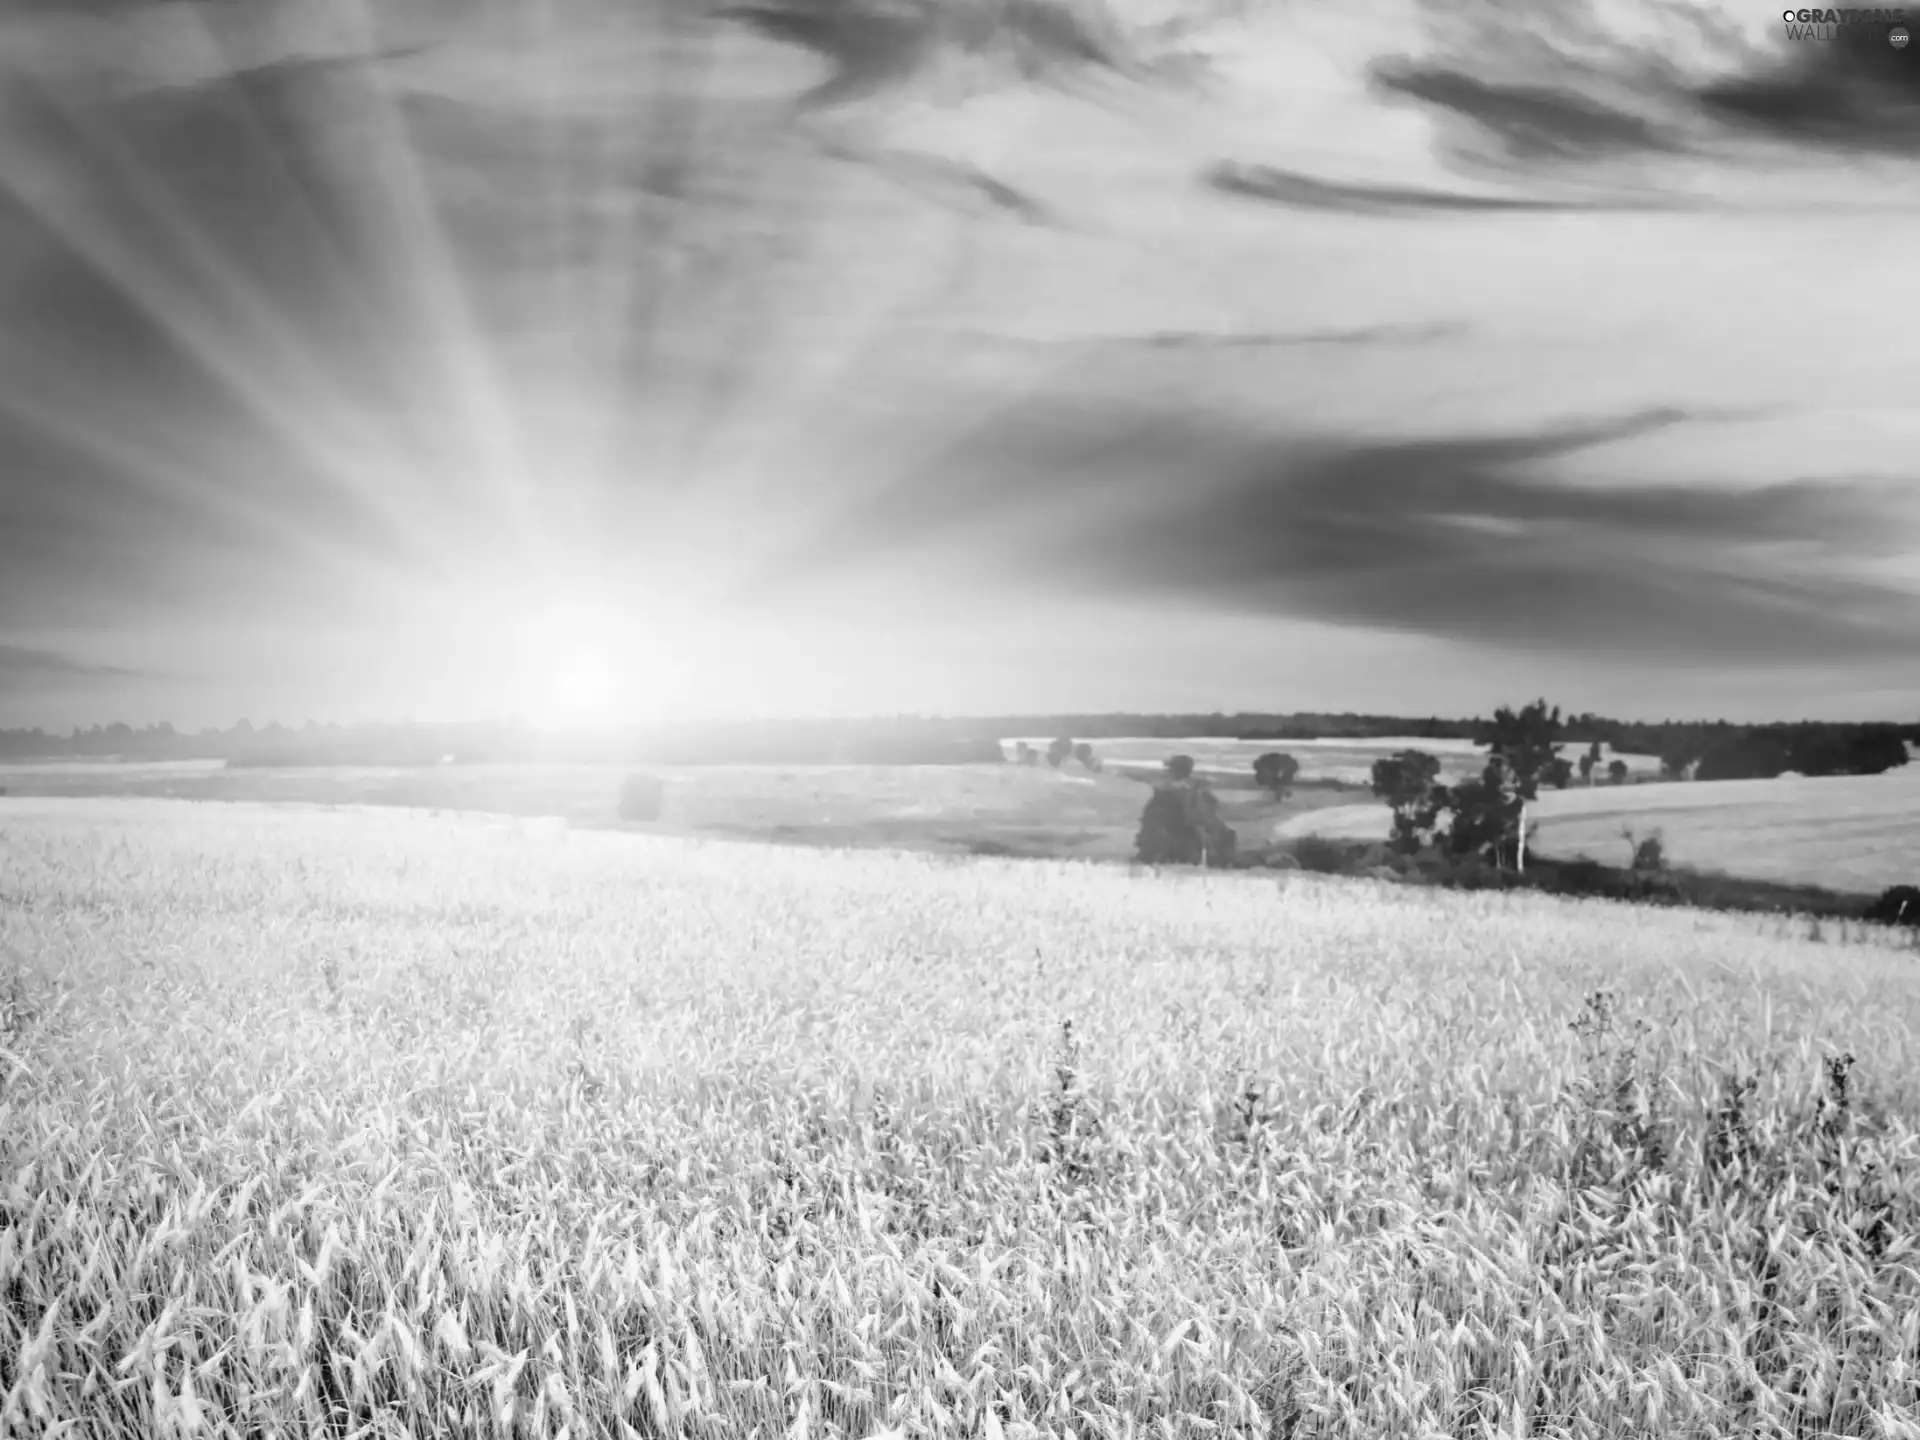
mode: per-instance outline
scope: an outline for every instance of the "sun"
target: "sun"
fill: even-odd
[[[506,708],[542,730],[581,730],[666,721],[687,698],[689,634],[685,626],[656,606],[620,602],[610,597],[592,599],[548,597],[521,610],[507,628],[512,638],[510,661],[503,674]]]
[[[508,706],[542,729],[598,728],[630,718],[626,680],[631,671],[624,618],[610,606],[550,600],[522,614],[512,626],[511,660],[506,675]]]

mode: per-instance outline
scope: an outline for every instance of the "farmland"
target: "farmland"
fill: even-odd
[[[667,798],[656,832],[856,847],[882,846],[950,853],[983,853],[1116,860],[1130,856],[1147,791],[1122,773],[1087,775],[1071,764],[1064,772],[1041,766],[735,766],[687,766],[664,770]],[[14,801],[27,796],[135,796],[225,801],[398,806],[562,819],[579,826],[612,824],[622,769],[582,765],[485,765],[401,768],[341,767],[220,769],[218,763],[128,764],[90,763],[0,765],[0,781]],[[1223,814],[1247,836],[1262,835],[1287,818],[1353,798],[1340,790],[1305,787],[1280,803],[1249,787],[1222,791]]]
[[[1704,871],[1720,871],[1754,879],[1823,885],[1837,890],[1873,893],[1892,885],[1913,882],[1920,853],[1920,767],[1906,766],[1883,775],[1584,787],[1543,791],[1528,814],[1540,824],[1535,843],[1542,852],[1564,857],[1583,853],[1622,864],[1632,852],[1620,833],[1624,826],[1641,836],[1660,831],[1669,861]],[[1389,833],[1389,811],[1377,803],[1330,808],[1281,820],[1276,828],[1281,835],[1323,834],[1331,838],[1378,839]]]
[[[1911,1435],[1919,1358],[1920,970],[1890,939],[1819,945],[1731,916],[1251,875],[1132,876],[1115,867],[742,845],[405,810],[11,797],[0,813],[0,942],[7,967],[0,1087],[0,1429],[13,1433],[397,1433],[780,1436]]]

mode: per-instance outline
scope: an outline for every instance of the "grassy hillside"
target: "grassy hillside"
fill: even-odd
[[[1919,1401],[1911,1230],[1920,1217],[1920,977],[1908,954],[1787,942],[1733,918],[1249,875],[1133,876],[1113,868],[745,847],[416,814],[133,801],[23,801],[0,820],[6,1055],[0,1085],[0,1388],[11,1432],[359,1427],[507,1434],[917,1435],[1218,1434],[1315,1436],[1892,1434]]]
[[[1873,892],[1913,880],[1920,861],[1920,772],[1908,768],[1877,776],[1651,784],[1544,792],[1528,814],[1539,822],[1538,848],[1554,855],[1586,854],[1616,864],[1631,857],[1620,829],[1662,833],[1669,862],[1682,866],[1772,881],[1821,885],[1838,890]],[[1328,808],[1279,822],[1280,835],[1321,834],[1337,838],[1380,839],[1389,833],[1389,814],[1383,803]]]

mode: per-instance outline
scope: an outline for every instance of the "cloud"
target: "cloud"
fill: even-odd
[[[12,689],[90,679],[164,678],[158,672],[86,662],[64,652],[13,645],[0,644],[0,688]]]
[[[1908,552],[1920,537],[1896,523],[1904,485],[1820,479],[1761,486],[1570,483],[1555,462],[1610,444],[1696,423],[1695,417],[1664,411],[1525,434],[1385,441],[1275,433],[1247,421],[1125,409],[1050,416],[1038,407],[973,438],[918,477],[834,519],[803,557],[791,557],[787,579],[874,564],[962,590],[1024,582],[1079,596],[1146,597],[1195,610],[1259,614],[1533,651],[1713,666],[1843,659],[1911,662],[1920,658],[1920,595],[1864,578],[1872,564]]]
[[[1820,38],[1793,38],[1777,10],[1727,11],[1699,3],[1661,7],[1539,6],[1484,0],[1471,6],[1427,6],[1436,48],[1422,58],[1377,59],[1368,71],[1372,87],[1381,97],[1407,100],[1464,124],[1449,146],[1457,158],[1538,174],[1611,159],[1707,154],[1727,132],[1862,154],[1911,154],[1920,132],[1920,53],[1889,44],[1891,22],[1821,27]],[[1764,25],[1765,40],[1756,44],[1755,23]]]
[[[1791,42],[1784,58],[1776,54],[1746,73],[1695,88],[1692,95],[1709,114],[1733,127],[1770,138],[1865,154],[1911,155],[1920,139],[1920,53],[1911,44],[1898,50],[1889,43],[1890,24],[1840,26],[1823,39]]]
[[[1203,183],[1220,191],[1297,208],[1360,215],[1417,215],[1441,212],[1476,213],[1551,213],[1623,208],[1617,204],[1480,195],[1413,186],[1329,182],[1273,166],[1225,163],[1211,167],[1203,174]]]
[[[1513,159],[1525,162],[1599,158],[1625,154],[1676,151],[1681,139],[1667,126],[1653,119],[1595,101],[1574,91],[1535,84],[1502,84],[1443,65],[1420,65],[1401,62],[1377,65],[1369,77],[1378,89],[1465,117],[1495,137]]]

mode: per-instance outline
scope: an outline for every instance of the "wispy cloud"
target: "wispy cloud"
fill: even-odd
[[[1167,604],[1322,622],[1554,653],[1573,647],[1599,654],[1712,666],[1837,659],[1920,660],[1920,594],[1860,577],[1862,564],[1902,554],[1920,537],[1897,521],[1903,486],[1823,478],[1762,486],[1573,483],[1555,468],[1559,460],[1689,422],[1673,412],[1526,433],[1388,441],[1273,433],[1251,423],[1134,410],[1061,417],[1026,414],[853,513],[843,514],[789,576],[888,562],[956,586],[1023,579],[1075,595],[1160,596]],[[1156,473],[1179,475],[1178,488],[1154,483]]]
[[[1444,66],[1398,62],[1375,67],[1373,81],[1385,94],[1407,98],[1465,117],[1497,137],[1514,159],[1525,161],[1585,159],[1649,152],[1671,152],[1682,147],[1680,138],[1657,120],[1596,101],[1575,92],[1536,84],[1499,83]]]
[[[146,679],[167,678],[161,672],[88,662],[66,652],[21,646],[0,644],[0,689],[21,690],[48,684],[93,679]]]
[[[1564,201],[1515,196],[1488,195],[1415,186],[1329,182],[1278,167],[1227,163],[1208,168],[1202,182],[1219,191],[1297,208],[1357,215],[1419,215],[1445,212],[1482,214],[1579,212],[1603,209],[1653,208],[1647,201],[1619,202]]]

